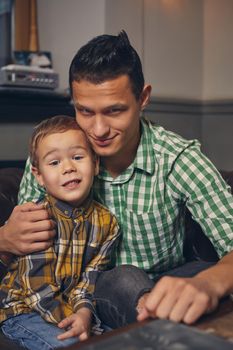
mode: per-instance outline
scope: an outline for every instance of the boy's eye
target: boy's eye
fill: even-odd
[[[49,165],[54,166],[58,165],[59,163],[59,161],[57,160],[52,160],[54,161],[50,161],[49,164]]]
[[[72,159],[76,160],[80,160],[84,157],[80,155],[76,155],[72,157],[74,158]]]

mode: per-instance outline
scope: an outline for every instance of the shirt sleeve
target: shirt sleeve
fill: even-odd
[[[229,252],[233,250],[233,197],[230,191],[230,186],[227,185],[215,167],[207,157],[202,153],[197,145],[190,145],[178,156],[169,175],[169,185],[175,199],[181,203],[185,203],[186,206],[190,211],[194,220],[198,222],[207,236],[213,244],[220,258]]]
[[[19,258],[19,266],[18,270],[21,277],[21,285],[24,290],[24,302],[30,309],[36,311],[47,321],[53,323],[57,323],[72,313],[72,310],[70,306],[63,298],[60,288],[56,281],[55,270],[57,257],[53,247],[52,247],[44,251],[36,253]]]
[[[31,165],[30,158],[28,158],[26,162],[25,167],[24,173],[21,181],[18,196],[18,204],[22,204],[26,202],[35,201],[39,198],[41,198],[44,196],[45,192],[44,188],[39,185],[31,171]]]
[[[108,230],[105,230],[105,235],[103,241],[100,243],[98,251],[92,253],[92,257],[89,262],[85,265],[85,260],[89,260],[88,255],[88,251],[86,251],[85,258],[83,263],[85,267],[77,284],[70,292],[68,301],[75,313],[80,307],[85,306],[93,310],[94,315],[95,314],[94,307],[93,296],[95,285],[98,275],[101,271],[106,270],[113,267],[115,260],[115,256],[120,235],[120,231],[115,217],[111,215],[111,220],[110,225]]]

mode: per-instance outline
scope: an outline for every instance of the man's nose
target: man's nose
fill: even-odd
[[[95,119],[92,126],[93,134],[98,138],[102,138],[108,135],[110,130],[110,128],[106,120],[106,117],[101,115],[97,115],[95,118]]]

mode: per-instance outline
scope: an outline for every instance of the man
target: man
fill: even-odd
[[[105,272],[97,282],[96,289],[97,307],[104,322],[114,328],[136,320],[143,320],[149,317],[159,317],[189,324],[194,322],[203,314],[216,308],[220,298],[233,292],[232,266],[233,262],[233,199],[228,188],[215,168],[201,152],[197,141],[188,141],[139,117],[149,101],[152,86],[145,84],[140,60],[136,52],[130,44],[126,33],[122,31],[118,36],[103,35],[95,38],[81,48],[75,56],[70,67],[70,87],[76,113],[76,120],[87,136],[97,154],[101,157],[100,172],[94,183],[94,188],[96,199],[108,206],[117,217],[124,233],[118,253],[117,267],[109,272]],[[194,218],[201,226],[214,245],[220,258],[217,264],[210,267],[205,263],[189,266],[188,272],[183,255],[184,231],[184,218],[187,207]],[[31,203],[17,209],[12,215],[2,237],[2,241],[6,251],[17,253],[17,249],[12,241],[14,236],[12,224],[23,211],[27,214],[26,236],[22,232],[21,237],[28,237],[29,243],[24,245],[26,250],[41,247],[46,244],[46,235],[52,238],[51,222],[42,210],[37,210]],[[20,192],[20,202],[28,201],[41,195],[41,189],[37,188],[30,173],[28,160]],[[44,237],[39,244],[32,238],[35,231],[43,231]],[[177,277],[165,276],[160,278],[163,274],[181,276]]]

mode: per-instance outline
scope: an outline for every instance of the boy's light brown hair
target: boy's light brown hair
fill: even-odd
[[[78,125],[75,119],[75,118],[65,115],[58,115],[44,120],[35,127],[29,143],[29,150],[30,158],[32,166],[38,168],[39,164],[38,163],[38,158],[37,153],[38,145],[43,138],[51,134],[57,133],[61,133],[70,130],[78,130],[82,131],[82,130]],[[87,139],[88,144],[90,144],[88,140]],[[90,145],[91,151],[92,149]]]

